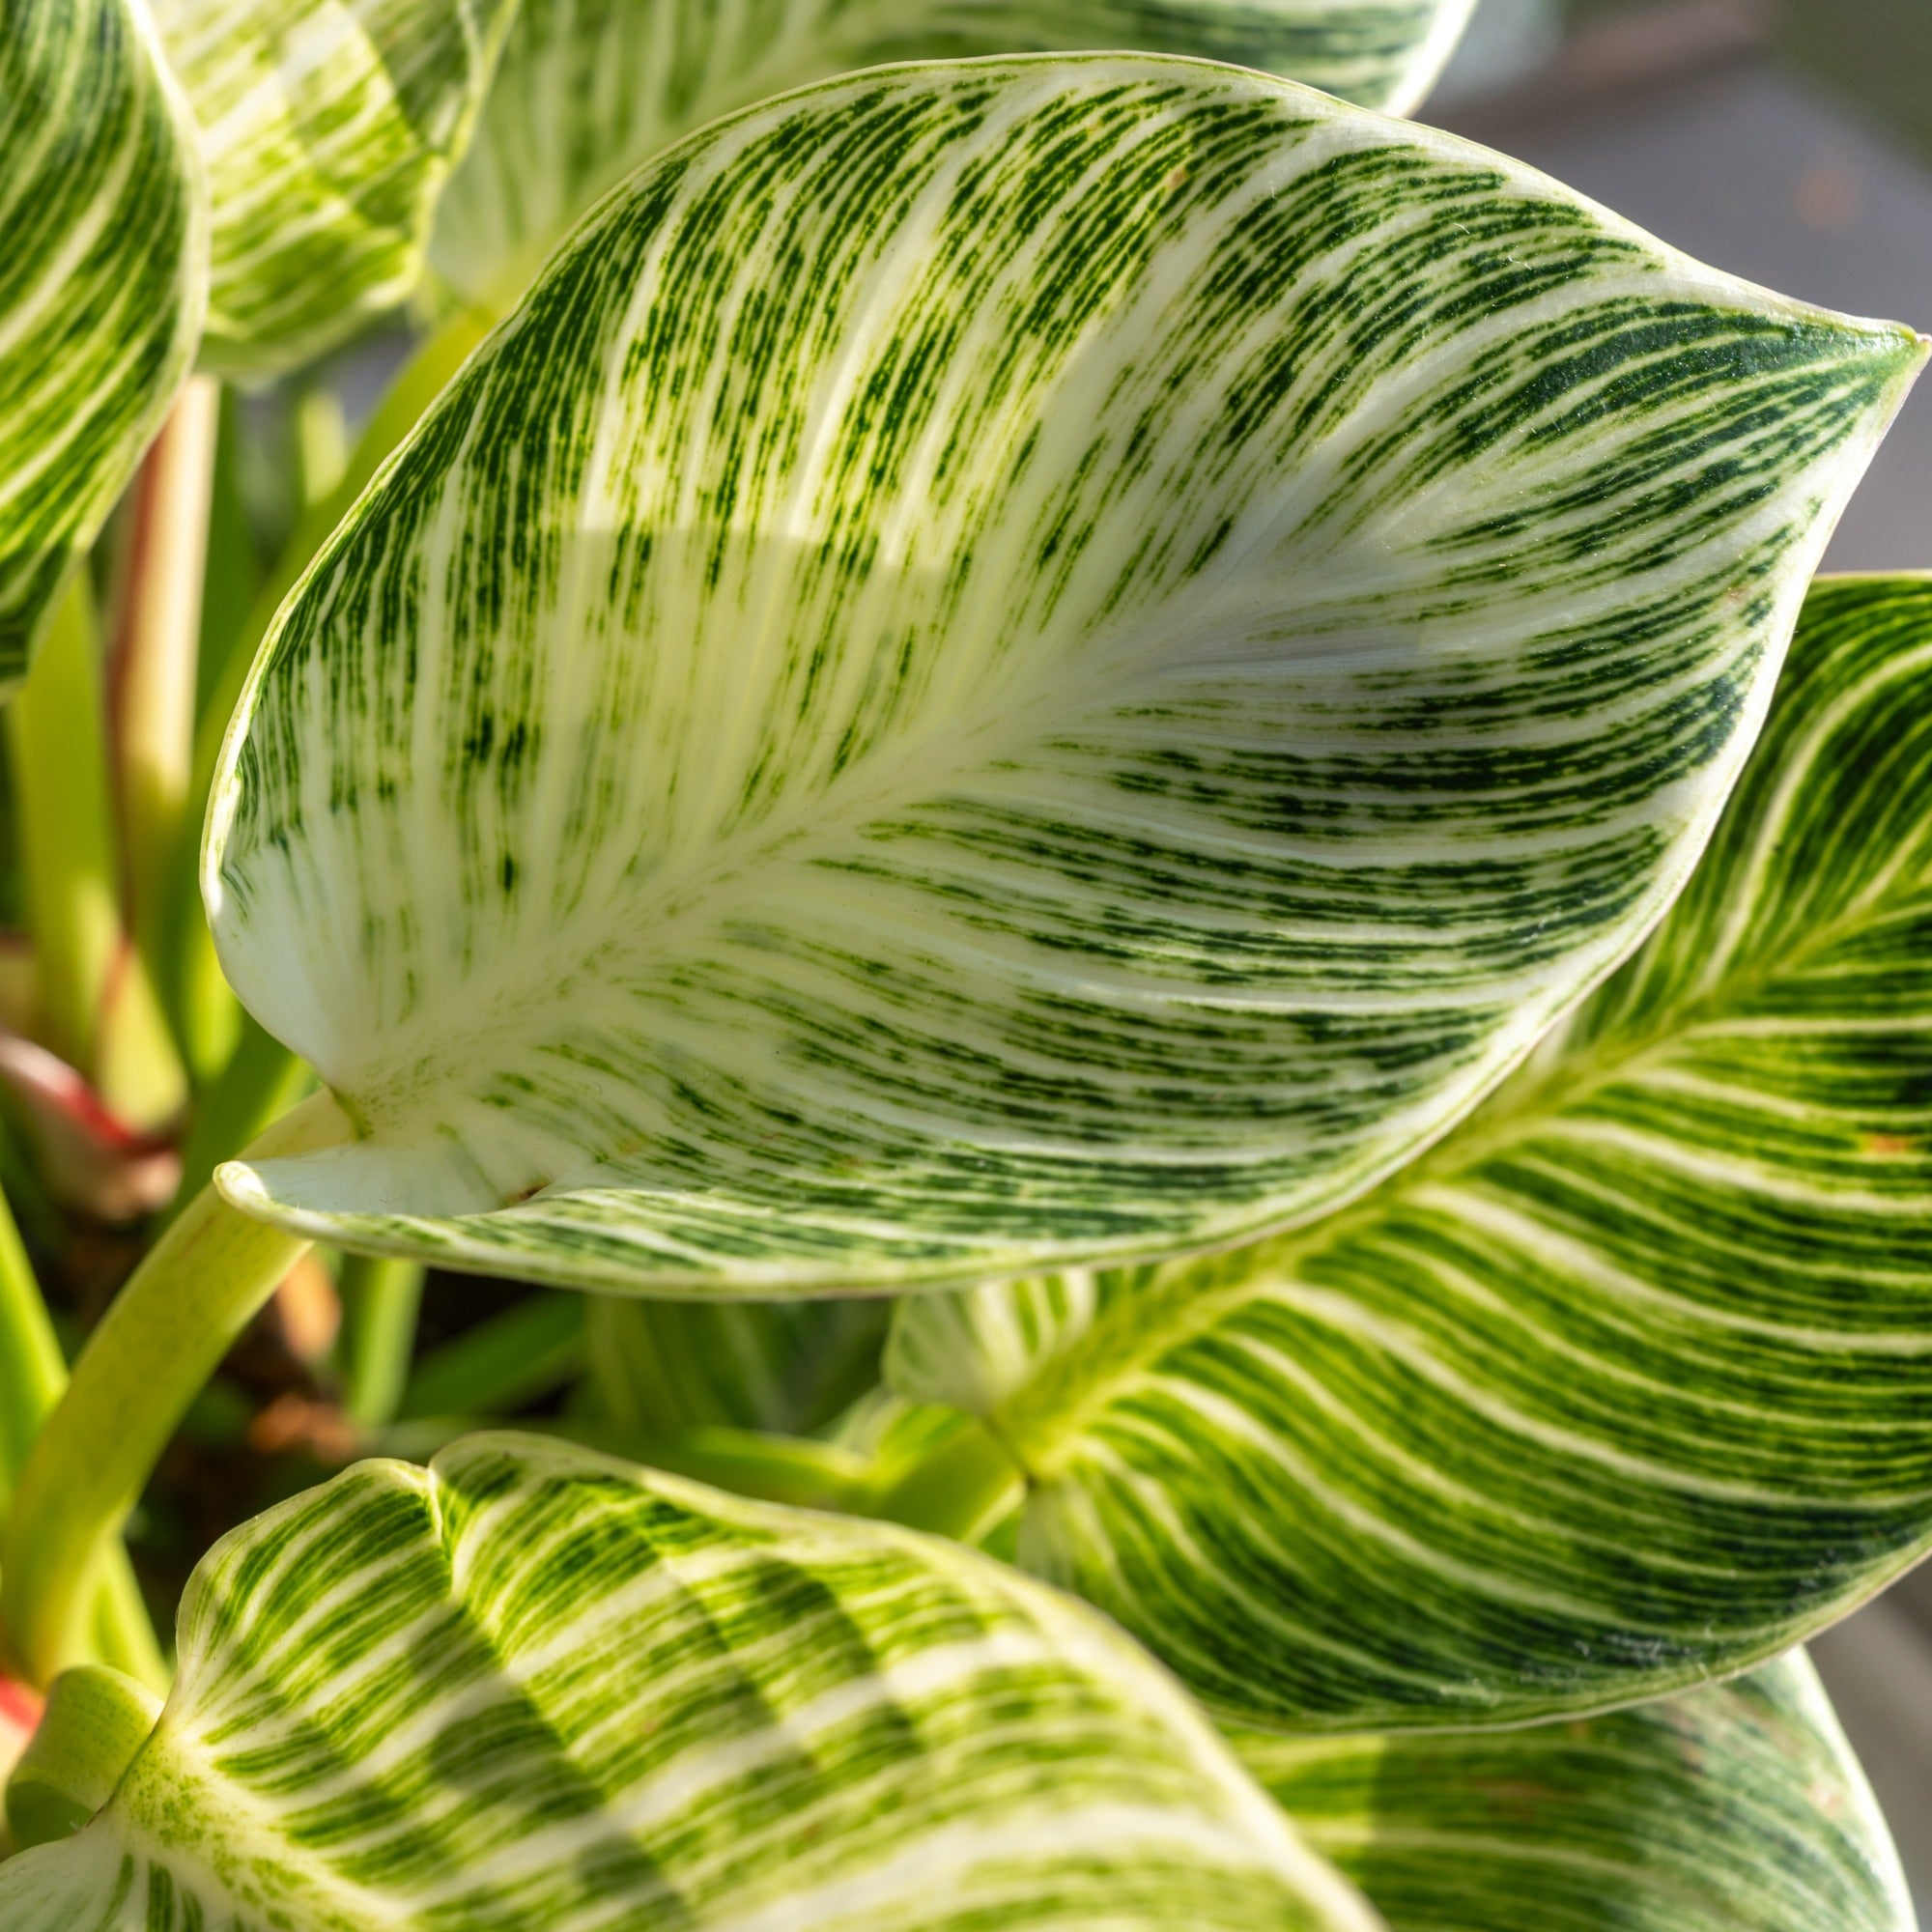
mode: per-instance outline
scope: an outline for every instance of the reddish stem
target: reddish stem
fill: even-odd
[[[25,1686],[0,1674],[0,1787],[31,1740],[40,1721],[43,1701]]]

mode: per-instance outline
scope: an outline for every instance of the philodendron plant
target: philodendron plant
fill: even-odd
[[[350,468],[354,503],[291,567],[210,772],[200,894],[228,984],[321,1087],[241,1150],[225,1073],[199,1100],[213,1181],[182,1203],[59,1386],[20,1258],[4,1249],[0,1738],[16,1733],[0,1918],[7,1930],[831,1932],[1911,1932],[1896,1858],[1799,1644],[1932,1548],[1931,1255],[1932,577],[1809,581],[1833,525],[1929,346],[1908,329],[1828,315],[1703,269],[1520,164],[1218,54],[1408,104],[1466,7],[562,4],[158,9],[73,1],[9,12],[8,85],[123,104],[38,281],[0,288],[14,341],[44,326],[54,261],[99,263],[94,334],[32,370],[71,480],[54,492],[25,434],[4,448],[15,648],[25,656],[194,355],[251,381],[294,366],[405,292],[445,317]],[[188,1585],[171,1688],[135,1654],[116,1540],[174,1427],[241,1330],[310,1244],[596,1294],[601,1420],[654,1438],[670,1474],[604,1454],[586,1409],[354,1468],[229,1533]],[[145,937],[137,865],[132,930],[196,1074],[166,934]],[[46,647],[88,661],[71,601]]]

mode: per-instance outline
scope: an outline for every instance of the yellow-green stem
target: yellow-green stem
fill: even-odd
[[[343,1407],[352,1421],[364,1430],[384,1426],[395,1419],[411,1371],[425,1271],[420,1264],[397,1258],[350,1255],[345,1260],[339,1284],[343,1312],[343,1332],[339,1351],[342,1365]]]
[[[60,1399],[68,1379],[66,1364],[37,1281],[4,1197],[0,1197],[0,1521],[11,1505],[16,1480],[27,1461],[40,1429]],[[116,1546],[105,1552],[103,1572],[94,1592],[87,1654],[158,1689],[165,1689],[168,1674],[124,1550]]]
[[[9,707],[11,764],[28,918],[35,946],[38,1034],[44,1044],[92,1082],[111,1111],[134,1129],[154,1128],[178,1111],[184,1094],[183,1070],[149,978],[125,930],[94,607],[84,572],[71,580],[33,671]]]
[[[19,1483],[0,1565],[0,1628],[14,1673],[41,1688],[87,1652],[88,1591],[96,1564],[117,1535],[193,1397],[309,1242],[233,1209],[211,1187],[187,1207],[136,1269],[83,1350],[68,1391],[37,1438]],[[260,1138],[249,1153],[265,1158],[341,1142],[351,1128],[330,1094],[316,1094]]]
[[[10,1208],[0,1197],[0,1510],[5,1510],[42,1422],[58,1400],[66,1380],[65,1361]]]
[[[122,940],[93,601],[85,572],[71,579],[29,678],[8,708],[12,774],[27,911],[35,947],[39,1030],[44,1043],[71,1065],[91,1072],[99,1020]]]
[[[221,1071],[198,1097],[192,1128],[184,1147],[179,1190],[165,1217],[171,1221],[207,1186],[216,1166],[232,1158],[304,1097],[315,1080],[310,1068],[245,1013],[237,1028],[239,1037]]]
[[[982,1421],[969,1418],[929,1455],[903,1471],[874,1497],[869,1515],[969,1543],[982,1536],[1025,1496],[1025,1471],[994,1430]]]

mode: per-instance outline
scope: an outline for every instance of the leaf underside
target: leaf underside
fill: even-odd
[[[1484,151],[1234,69],[1127,56],[890,69],[807,92],[711,128],[632,179],[476,355],[334,538],[263,649],[216,779],[204,886],[225,970],[255,1015],[321,1071],[359,1128],[355,1145],[222,1174],[241,1207],[333,1241],[565,1284],[689,1293],[894,1287],[1194,1249],[1316,1215],[1362,1189],[1468,1107],[1653,921],[1703,839],[1753,729],[1816,551],[1922,355],[1909,331],[1833,320],[1714,275]]]
[[[988,1932],[1002,1927],[1090,1932],[1374,1932],[1373,1915],[1292,1833],[1168,1678],[1091,1612],[957,1547],[832,1518],[760,1507],[551,1443],[472,1437],[423,1469],[367,1463],[225,1538],[198,1571],[183,1606],[181,1677],[159,1725],[105,1810],[76,1837],[0,1865],[0,1917],[11,1932],[372,1932],[405,1923],[414,1932]]]
[[[1124,48],[1221,60],[1299,80],[1371,108],[1405,114],[1420,100],[1461,36],[1474,0],[523,0],[508,35],[473,141],[439,207],[431,258],[447,282],[470,300],[506,307],[528,284],[546,257],[595,201],[641,163],[711,119],[837,73],[903,60]]]
[[[1524,1730],[1442,1737],[1305,1742],[1240,1733],[1236,1747],[1311,1840],[1360,1884],[1395,1932],[1916,1932],[1916,1919],[1887,1828],[1810,1665],[1799,1653],[1736,1682],[1625,1713]]]
[[[972,1384],[970,1330],[988,1329],[980,1355],[1007,1360],[1025,1324],[1048,1341],[1038,1375],[994,1411],[998,1431],[1036,1474],[1018,1544],[1029,1565],[1094,1599],[1230,1716],[1299,1728],[1507,1721],[1630,1701],[1736,1670],[1830,1623],[1932,1547],[1932,579],[1822,580],[1810,597],[1769,725],[1703,864],[1660,931],[1506,1087],[1410,1170],[1321,1226],[1216,1261],[1101,1277],[1076,1306],[1042,1286],[902,1308],[889,1358],[906,1395]]]
[[[89,548],[162,417],[191,360],[204,297],[207,217],[190,126],[136,0],[9,0],[0,45],[0,696],[19,682],[66,575]]]
[[[410,295],[421,278],[437,197],[472,127],[513,0],[154,0],[156,19],[200,128],[213,208],[210,296],[202,360],[226,378],[259,382],[308,361]]]

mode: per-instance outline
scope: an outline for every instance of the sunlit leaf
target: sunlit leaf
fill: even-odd
[[[1373,1916],[1290,1828],[1167,1677],[1090,1611],[958,1547],[854,1521],[756,1505],[558,1446],[500,1436],[467,1440],[424,1469],[369,1463],[232,1533],[198,1569],[183,1607],[181,1675],[164,1716],[105,1810],[76,1836],[0,1865],[0,1919],[11,1932],[1375,1932]]]
[[[900,68],[826,85],[717,126],[632,178],[472,359],[331,541],[264,645],[215,782],[203,883],[224,966],[244,1003],[336,1090],[353,1144],[221,1173],[230,1199],[295,1231],[462,1266],[614,1290],[768,1293],[963,1280],[1206,1246],[1319,1214],[1377,1180],[1470,1105],[1652,923],[1698,850],[1751,738],[1816,552],[1924,352],[1910,331],[1833,319],[1703,270],[1510,161],[1233,68],[1127,56]]]
[[[1297,1727],[1513,1719],[1630,1700],[1736,1669],[1830,1622],[1932,1547],[1932,579],[1823,580],[1810,598],[1769,726],[1703,866],[1659,933],[1485,1109],[1399,1178],[1324,1224],[1233,1256],[1107,1280],[1100,1313],[995,1419],[1035,1478],[1018,1545],[1028,1563],[1094,1598],[1226,1712]],[[892,1353],[909,1394],[933,1393],[911,1368],[926,1351],[902,1333]],[[999,1297],[985,1290],[952,1309],[952,1328]]]
[[[1500,1733],[1311,1742],[1241,1733],[1236,1746],[1305,1833],[1363,1887],[1395,1932],[1907,1932],[1917,1924],[1889,1832],[1810,1665],[1800,1654],[1735,1683],[1611,1716]]]
[[[522,0],[472,146],[440,208],[432,254],[438,270],[469,299],[507,306],[523,291],[546,256],[594,202],[644,160],[712,118],[804,84],[887,61],[1120,47],[1212,58],[1284,74],[1375,108],[1406,113],[1426,92],[1466,23],[1474,0]]]
[[[261,379],[310,359],[409,295],[421,277],[436,199],[471,128],[513,0],[152,0],[170,56],[199,121],[213,207],[211,293],[203,360],[225,375]]]
[[[9,0],[0,21],[0,696],[19,683],[68,570],[86,553],[157,426],[191,361],[205,297],[207,212],[191,125],[138,0]]]

